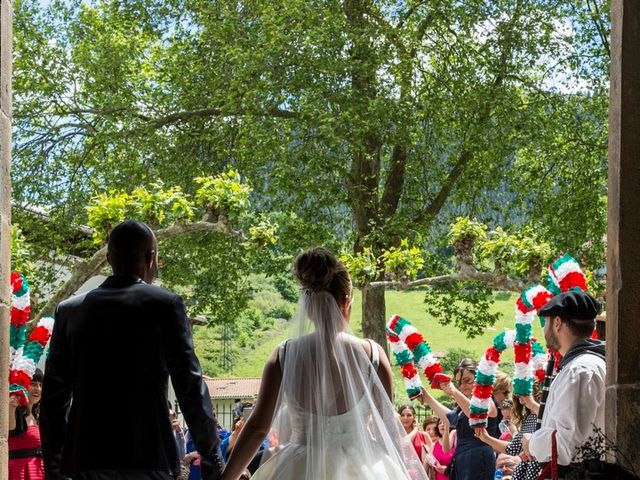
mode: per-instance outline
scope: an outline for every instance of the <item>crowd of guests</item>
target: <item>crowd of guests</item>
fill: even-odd
[[[200,458],[193,441],[188,431],[183,431],[177,416],[173,410],[169,410],[170,417],[179,455],[181,459],[181,472],[178,480],[201,480],[200,463]],[[217,432],[220,442],[220,454],[226,463],[235,446],[246,420],[252,409],[252,403],[242,403],[233,410],[233,418],[231,430],[226,429],[218,423]],[[278,443],[277,435],[271,433],[265,440],[244,473],[244,478],[249,478],[258,468],[263,459],[263,455],[267,449],[276,447]]]
[[[450,409],[425,390],[419,401],[431,408],[436,415],[425,417],[420,430],[414,407],[409,404],[399,406],[398,415],[406,433],[406,438],[413,446],[430,478],[436,480],[447,480],[451,478],[494,478],[497,470],[506,478],[517,480],[536,479],[540,472],[540,464],[524,455],[521,435],[535,431],[541,393],[539,385],[534,386],[533,396],[512,396],[512,380],[506,374],[499,372],[493,387],[493,407],[490,411],[487,429],[471,429],[468,422],[469,406],[477,366],[472,359],[463,359],[454,371],[454,384],[444,384],[441,388],[454,403],[455,407]]]
[[[454,408],[449,408],[425,391],[419,401],[431,408],[436,415],[426,417],[419,426],[414,406],[410,404],[401,405],[398,410],[399,419],[406,433],[406,438],[412,445],[431,479],[466,478],[470,472],[486,471],[486,478],[493,478],[495,470],[500,470],[505,477],[514,480],[536,479],[540,472],[540,464],[524,455],[521,435],[535,431],[541,391],[537,383],[532,396],[512,396],[511,378],[500,372],[494,385],[493,401],[488,428],[481,430],[470,429],[467,418],[476,365],[471,359],[463,359],[454,372],[454,384],[443,385],[442,389],[455,403]],[[14,395],[10,400],[9,480],[43,480],[44,476],[38,426],[38,416],[43,374],[39,369],[34,376],[29,393],[29,403],[25,406],[19,406]],[[176,413],[169,408],[169,415],[182,465],[180,480],[200,480],[200,458],[188,431],[184,431]],[[233,450],[245,422],[245,413],[251,410],[242,408],[235,411],[231,431],[219,426],[218,431],[222,456],[226,461]],[[265,450],[277,446],[277,436],[271,435],[264,442],[245,473],[246,479],[258,468]]]
[[[471,478],[472,473],[484,472],[481,478],[492,479],[498,469],[505,479],[518,480],[536,479],[541,471],[539,464],[523,454],[522,435],[535,430],[541,392],[539,385],[535,384],[532,396],[512,396],[512,379],[501,371],[497,375],[493,391],[493,407],[490,412],[489,426],[482,430],[474,430],[468,425],[469,402],[472,392],[477,365],[472,359],[463,359],[455,370],[452,384],[442,385],[442,390],[452,400],[454,407],[450,408],[425,391],[419,400],[436,414],[428,416],[419,423],[413,404],[403,404],[398,409],[398,417],[406,433],[406,439],[413,447],[431,480],[442,480]],[[183,432],[174,412],[170,410],[170,416],[182,462],[182,473],[179,480],[200,480],[199,456],[188,433]],[[222,457],[227,461],[245,424],[245,414],[251,411],[243,407],[235,410],[231,431],[219,426],[218,433]],[[265,452],[277,445],[277,437],[272,435],[265,440],[245,473],[245,479],[258,469]]]
[[[541,387],[534,383],[533,394],[528,396],[512,396],[512,380],[503,373],[498,373],[493,390],[493,407],[490,411],[489,425],[486,429],[476,430],[470,428],[467,419],[476,365],[471,359],[463,359],[455,370],[453,384],[442,385],[442,389],[456,406],[449,408],[425,390],[419,400],[438,415],[428,416],[419,424],[414,407],[410,403],[398,407],[398,417],[406,433],[406,440],[411,443],[429,476],[432,480],[447,480],[451,478],[470,478],[471,472],[485,472],[482,478],[493,478],[498,469],[506,480],[530,480],[538,478],[541,470],[540,465],[524,453],[522,441],[523,434],[534,433],[540,405]],[[38,422],[43,373],[38,369],[33,378],[29,392],[29,403],[20,407],[15,396],[10,396],[9,480],[44,480],[44,474]],[[188,431],[184,431],[176,413],[169,408],[169,415],[182,465],[180,480],[200,480],[200,457]],[[240,408],[235,411],[231,430],[218,426],[221,454],[226,461],[233,450],[245,422],[245,413],[251,410]],[[244,475],[247,479],[259,467],[264,452],[278,444],[276,435],[270,435],[264,441]]]
[[[427,416],[422,423],[422,431],[419,428],[414,407],[410,404],[406,404],[399,407],[398,412],[402,424],[409,440],[413,446],[425,469],[431,478],[437,480],[448,480],[447,469],[450,465],[455,451],[455,430],[451,432],[448,422],[444,422],[435,416]]]

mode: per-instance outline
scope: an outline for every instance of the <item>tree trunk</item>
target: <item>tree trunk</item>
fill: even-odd
[[[372,339],[378,343],[387,351],[387,345],[385,333],[386,314],[385,295],[385,287],[372,286],[366,285],[362,291],[362,329],[364,337]]]

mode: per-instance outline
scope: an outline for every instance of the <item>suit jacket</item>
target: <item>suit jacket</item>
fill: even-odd
[[[204,480],[219,478],[223,466],[218,454],[219,439],[216,433],[216,422],[209,396],[194,349],[190,327],[182,300],[178,295],[145,283],[134,275],[116,275],[108,278],[96,289],[63,302],[57,307],[49,357],[46,364],[41,405],[40,424],[46,480],[57,480],[64,476],[92,479],[103,478],[168,478],[179,473],[179,459],[168,413],[167,393],[169,376],[197,448],[202,457],[202,476]]]

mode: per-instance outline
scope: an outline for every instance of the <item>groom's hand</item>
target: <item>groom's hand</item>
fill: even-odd
[[[201,480],[217,480],[221,478],[224,467],[224,463],[219,452],[217,448],[215,453],[207,455],[201,455]]]

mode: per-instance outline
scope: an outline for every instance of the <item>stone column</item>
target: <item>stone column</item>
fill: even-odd
[[[619,463],[635,469],[636,473],[640,474],[640,450],[638,446],[638,423],[640,416],[640,351],[638,344],[640,337],[640,218],[638,207],[640,202],[640,0],[612,0],[612,23],[609,140],[607,300],[607,320],[606,325],[607,357],[606,435],[621,450],[614,458]]]

